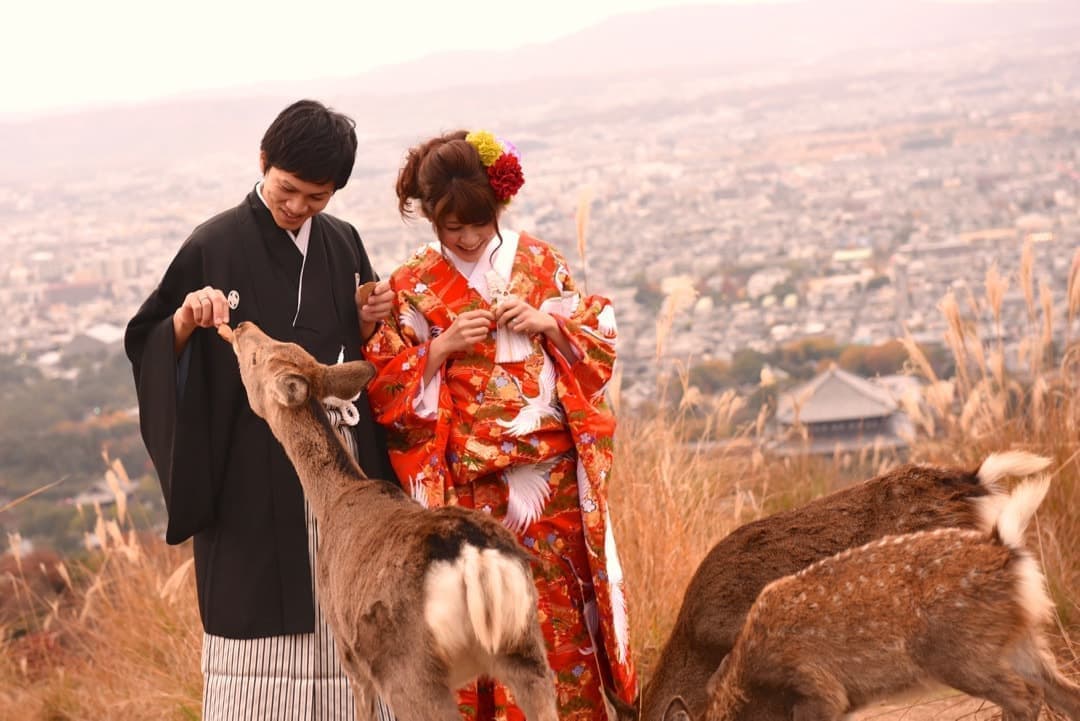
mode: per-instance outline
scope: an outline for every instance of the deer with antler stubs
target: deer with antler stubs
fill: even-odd
[[[370,693],[377,692],[391,707],[399,721],[452,720],[460,717],[453,691],[480,675],[495,677],[507,685],[530,721],[557,720],[554,682],[538,620],[537,597],[527,557],[512,534],[496,520],[480,512],[458,507],[424,509],[393,484],[367,478],[346,450],[325,415],[324,398],[356,398],[374,374],[373,366],[360,360],[326,367],[297,345],[274,340],[247,321],[231,332],[223,325],[218,331],[233,345],[252,410],[266,421],[296,469],[305,495],[319,524],[320,538],[317,573],[321,593],[319,601],[336,638],[341,663],[353,686],[358,712],[370,707]]]

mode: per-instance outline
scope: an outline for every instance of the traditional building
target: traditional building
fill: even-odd
[[[834,365],[815,378],[780,397],[774,420],[777,439],[771,451],[781,455],[792,455],[801,453],[830,454],[837,452],[857,452],[869,446],[897,450],[906,448],[912,433],[912,422],[901,409],[896,395],[885,384],[859,377]],[[799,433],[792,433],[801,425],[806,431],[806,439]]]

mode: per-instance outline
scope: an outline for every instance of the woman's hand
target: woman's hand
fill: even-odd
[[[558,324],[552,316],[533,307],[519,297],[511,294],[501,299],[495,307],[494,316],[498,325],[505,327],[512,331],[530,335],[543,334],[548,335],[558,331]]]
[[[575,355],[571,345],[554,316],[535,308],[517,296],[510,294],[501,299],[495,307],[494,315],[498,324],[512,331],[530,335],[543,335],[568,359],[573,359]]]
[[[433,350],[436,346],[448,357],[452,354],[465,351],[488,337],[495,321],[495,316],[489,311],[482,308],[464,312],[457,316],[450,326],[432,341]]]
[[[424,371],[424,383],[428,383],[445,361],[454,354],[466,351],[489,336],[495,321],[494,316],[489,310],[476,309],[459,314],[448,328],[431,341],[430,354]]]

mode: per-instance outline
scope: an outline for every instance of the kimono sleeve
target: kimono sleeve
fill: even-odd
[[[561,298],[545,301],[544,307],[556,320],[575,353],[576,357],[566,359],[573,375],[583,392],[591,399],[603,392],[611,378],[616,358],[617,331],[613,306],[608,299],[598,295],[582,296],[566,269],[568,265],[562,255],[555,249],[551,248],[558,270],[555,276],[555,282]],[[560,353],[554,343],[544,340],[548,353],[556,355]]]
[[[176,544],[213,524],[214,495],[209,453],[210,413],[206,390],[206,367],[201,350],[205,333],[197,331],[190,339],[186,351],[189,357],[181,393],[178,380],[178,360],[174,350],[173,313],[188,292],[200,286],[200,252],[189,243],[183,247],[166,272],[161,282],[130,321],[125,331],[124,346],[132,365],[139,409],[141,434],[159,478],[168,514],[167,543]]]
[[[388,446],[391,452],[411,449],[430,442],[435,435],[437,423],[436,414],[417,411],[424,388],[424,376],[430,343],[425,332],[426,324],[419,312],[404,299],[401,291],[396,289],[394,309],[364,346],[364,357],[375,366],[376,376],[367,386],[369,401],[377,422],[389,429]],[[425,328],[415,328],[421,323]]]

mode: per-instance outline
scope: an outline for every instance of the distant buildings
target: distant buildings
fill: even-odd
[[[75,334],[71,341],[63,349],[63,356],[69,358],[88,356],[99,356],[123,352],[122,342],[125,328],[109,323],[98,323],[83,331]]]
[[[1080,333],[1064,299],[1073,255],[1080,244],[1080,78],[1080,48],[1064,39],[1059,47],[1005,45],[904,56],[905,73],[867,67],[825,78],[809,68],[751,80],[700,69],[659,82],[636,77],[601,94],[516,96],[508,122],[523,151],[529,185],[499,221],[505,227],[529,231],[561,248],[579,285],[613,299],[620,326],[619,365],[628,408],[653,402],[657,379],[678,365],[729,358],[744,348],[766,353],[810,337],[827,336],[838,344],[879,344],[907,333],[923,344],[940,344],[948,327],[938,303],[951,291],[979,336],[1002,343],[1010,371],[1023,362],[1025,336],[1042,328],[1047,307],[1056,343]],[[121,327],[150,292],[182,242],[198,223],[237,202],[256,179],[242,148],[181,157],[164,152],[83,175],[61,171],[47,180],[0,182],[0,300],[10,321],[0,328],[0,352],[62,372],[75,351],[95,345],[89,330],[104,322]],[[432,233],[427,222],[402,224],[392,190],[401,156],[420,120],[411,109],[401,116],[379,113],[381,127],[366,129],[357,172],[328,210],[356,224],[377,272],[386,276]],[[689,276],[701,298],[676,318],[660,344],[657,323],[664,278]],[[986,311],[985,280],[992,264],[1009,283],[998,322]],[[585,243],[578,244],[575,215],[586,186],[592,199]],[[1018,276],[1023,259],[1030,261],[1030,294]],[[1042,287],[1054,297],[1043,306]]]

